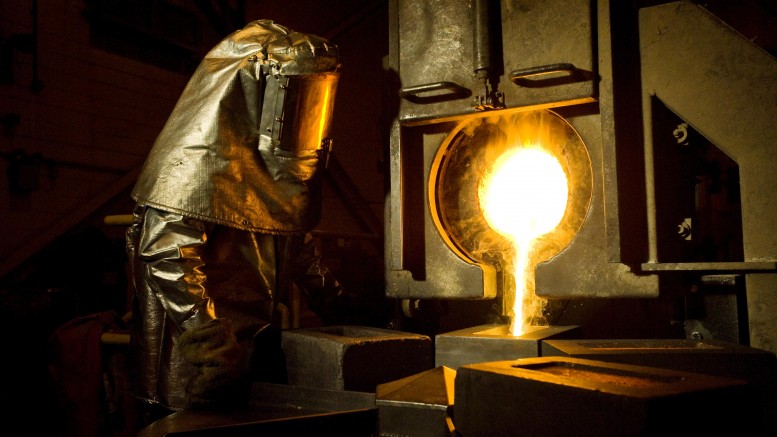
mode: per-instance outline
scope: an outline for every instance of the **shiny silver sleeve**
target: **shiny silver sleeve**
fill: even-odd
[[[180,215],[151,208],[145,208],[142,228],[135,249],[138,262],[135,267],[142,271],[136,272],[135,279],[144,282],[138,289],[143,289],[163,307],[168,317],[182,330],[196,326],[215,318],[208,298],[205,292],[205,276],[202,269],[205,263],[203,259],[203,248],[206,240],[205,227],[203,222]]]
[[[157,403],[172,409],[182,409],[189,405],[188,381],[198,372],[195,366],[186,360],[177,344],[182,333],[207,324],[210,320],[223,318],[228,320],[241,348],[246,351],[244,358],[250,360],[255,336],[270,324],[275,294],[276,236],[247,232],[229,227],[216,225],[176,213],[139,205],[135,211],[134,223],[127,231],[127,246],[135,289],[131,343],[133,395],[150,403]]]

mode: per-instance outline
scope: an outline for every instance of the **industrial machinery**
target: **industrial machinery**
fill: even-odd
[[[777,185],[773,164],[777,154],[774,116],[777,103],[776,59],[693,2],[650,2],[490,0],[393,1],[390,8],[390,66],[397,75],[399,102],[390,147],[391,187],[386,216],[386,295],[404,300],[408,314],[426,302],[444,300],[471,326],[482,322],[474,308],[489,307],[478,302],[521,300],[508,295],[523,288],[547,301],[537,319],[544,323],[582,325],[584,335],[603,338],[710,336],[772,350],[777,349],[776,329],[777,281],[777,206],[771,194]],[[528,277],[520,278],[507,256],[516,250],[486,222],[477,199],[483,178],[509,146],[508,137],[544,143],[538,146],[556,158],[569,181],[566,209],[556,228],[536,238],[526,255]],[[725,317],[703,309],[705,299],[715,300]],[[539,191],[545,181],[524,182]]]
[[[427,331],[435,335],[435,370],[390,382],[375,380],[381,430],[396,435],[411,429],[435,429],[434,435],[453,436],[453,418],[461,435],[483,435],[509,428],[512,436],[530,420],[537,435],[621,435],[615,422],[642,430],[665,431],[668,416],[684,420],[685,431],[742,430],[740,422],[757,432],[777,429],[777,362],[777,201],[772,194],[777,190],[777,124],[777,60],[695,2],[631,2],[598,0],[394,0],[389,2],[389,70],[397,99],[390,139],[390,192],[386,204],[385,266],[386,296],[400,301],[406,319],[439,318]],[[349,328],[304,332],[304,348],[319,350],[324,341],[345,344],[328,363],[318,356],[315,365],[363,375],[366,357],[347,357],[346,348],[379,347],[380,338]],[[508,179],[508,201],[517,203],[505,222],[492,212],[488,199],[503,167],[509,176],[530,174],[530,179]],[[525,150],[543,157],[524,167],[508,167],[512,155]],[[501,227],[517,221],[534,230],[529,234]],[[533,215],[551,204],[552,195],[560,199],[551,215]],[[714,419],[699,427],[698,416],[712,412]],[[535,356],[510,363],[504,354]],[[563,182],[546,192],[555,175]],[[573,425],[591,423],[589,433]],[[690,373],[718,374],[722,380]],[[522,407],[529,420],[513,413]],[[352,338],[332,340],[336,332]]]
[[[777,188],[776,160],[777,60],[695,2],[632,2],[568,0],[395,0],[390,7],[390,60],[400,98],[390,141],[391,188],[386,208],[386,295],[402,300],[407,317],[430,315],[423,307],[437,306],[436,364],[462,368],[469,379],[457,385],[457,428],[473,434],[507,418],[493,415],[506,401],[493,388],[511,384],[521,364],[476,364],[523,349],[539,357],[554,340],[538,329],[589,339],[635,339],[636,348],[612,349],[606,360],[626,363],[635,355],[659,357],[683,370],[698,371],[706,353],[722,358],[727,348],[710,347],[703,341],[720,340],[758,349],[758,370],[741,372],[722,364],[703,372],[754,380],[760,394],[752,397],[762,410],[758,432],[774,429],[777,335],[777,205],[772,194]],[[550,168],[538,161],[512,167],[512,155],[528,150],[550,156]],[[508,195],[495,202],[508,210],[494,214],[491,197],[495,181],[508,185]],[[534,230],[527,235],[502,227],[518,222]],[[561,211],[545,216],[537,211],[554,207],[554,196],[560,196]],[[553,172],[561,174],[563,190],[550,190]],[[539,392],[558,390],[540,371],[537,378],[548,384]],[[733,347],[742,359],[722,359],[726,362],[754,362]],[[581,380],[600,381],[601,374],[589,374]],[[692,340],[689,349],[675,342]],[[510,336],[500,325],[510,323]]]

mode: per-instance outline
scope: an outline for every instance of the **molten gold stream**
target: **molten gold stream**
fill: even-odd
[[[586,146],[571,124],[552,111],[538,110],[497,114],[463,120],[446,138],[438,149],[431,166],[429,184],[430,214],[439,233],[449,248],[467,262],[493,267],[497,274],[496,286],[499,293],[502,314],[511,320],[510,332],[515,336],[524,333],[534,326],[548,324],[553,315],[548,312],[548,289],[536,290],[535,272],[539,265],[561,253],[572,241],[584,222],[590,206],[593,190],[591,161]]]
[[[507,308],[511,323],[510,331],[514,335],[519,335],[526,331],[532,320],[540,316],[544,302],[534,295],[532,269],[529,260],[534,242],[537,238],[553,230],[560,222],[564,215],[569,194],[567,178],[562,167],[556,158],[537,144],[517,144],[498,157],[492,168],[481,180],[479,191],[480,205],[489,226],[512,242],[515,248],[513,265],[516,287],[512,302]]]

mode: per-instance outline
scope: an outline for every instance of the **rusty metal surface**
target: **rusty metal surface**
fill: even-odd
[[[753,402],[750,389],[745,381],[671,370],[562,357],[543,357],[467,365],[458,369],[455,387],[456,393],[455,429],[464,436],[525,435],[562,437],[566,436],[683,435],[725,434],[744,435],[753,432]]]
[[[428,336],[377,328],[358,326],[330,326],[321,328],[290,329],[282,331],[282,348],[286,358],[286,365],[289,384],[327,389],[374,392],[377,385],[433,368],[433,354],[431,340]]]
[[[435,366],[445,366],[455,369],[467,364],[541,356],[541,349],[543,340],[554,338],[580,338],[580,329],[576,326],[536,326],[530,331],[517,336],[510,334],[508,325],[495,325],[482,325],[437,335],[435,339]]]

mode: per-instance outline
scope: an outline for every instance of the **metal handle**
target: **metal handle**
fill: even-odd
[[[569,76],[573,76],[577,70],[573,64],[567,63],[560,63],[556,64],[552,64],[527,68],[524,69],[514,70],[509,74],[509,79],[514,83],[521,86],[521,81],[531,80],[530,77],[539,76],[556,73],[563,72],[567,73]]]
[[[415,103],[428,103],[447,99],[467,97],[472,94],[470,90],[453,82],[446,81],[438,82],[408,87],[401,89],[399,93],[400,97]],[[428,93],[437,91],[448,91],[444,93],[440,93],[428,96],[421,96],[421,94]]]

